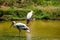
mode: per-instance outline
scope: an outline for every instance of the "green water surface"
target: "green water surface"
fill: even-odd
[[[29,25],[30,31],[32,32],[30,32],[32,39],[33,40],[60,40],[60,21],[58,20],[33,20],[35,21],[31,21]],[[0,40],[26,40],[26,31],[22,30],[21,34],[22,36],[23,37],[19,37],[19,31],[15,28],[14,27],[10,28],[11,22],[12,21],[9,21],[5,22],[0,22]],[[26,21],[15,21],[17,22],[21,22],[26,24]],[[23,39],[18,39],[21,38]]]

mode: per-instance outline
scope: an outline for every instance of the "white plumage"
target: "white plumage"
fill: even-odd
[[[19,29],[22,30],[27,30],[25,31],[30,32],[29,27],[28,28],[25,24],[21,23],[17,23],[14,21],[12,22],[14,27]]]
[[[27,19],[30,19],[32,17],[33,13],[33,11],[29,12],[27,15]]]
[[[26,21],[28,25],[29,24],[33,14],[33,11],[32,11],[27,14],[27,18],[26,19],[28,20]]]
[[[14,21],[13,21],[11,26],[9,27],[12,27],[12,25],[15,25],[13,26],[19,30],[19,35],[20,33],[21,30],[27,30],[25,31],[30,32],[29,26],[28,28],[25,24],[21,23],[17,23]],[[34,11],[30,11],[27,15],[27,19],[26,17],[27,21],[27,25],[29,23],[31,18],[32,18],[33,12]]]

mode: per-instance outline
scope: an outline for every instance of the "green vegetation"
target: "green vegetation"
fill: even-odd
[[[36,19],[60,19],[60,1],[59,0],[0,0],[0,20],[12,20],[12,19],[26,19],[26,16],[29,11],[33,10],[35,14],[34,15],[33,18],[36,18]],[[48,7],[46,10],[44,7]],[[54,8],[54,7],[58,7],[58,8]],[[48,6],[50,6],[48,7]],[[52,7],[53,6],[53,7]],[[43,8],[42,7],[43,7]],[[50,7],[50,8],[49,8]]]
[[[35,0],[34,3],[36,3],[38,5],[49,6],[49,5],[53,6],[60,5],[60,1],[58,0]]]
[[[58,0],[0,0],[0,5],[10,6],[23,7],[28,7],[26,6],[34,4],[35,6],[35,4],[38,5],[48,6],[49,5],[54,5],[52,6],[60,5],[60,1]]]
[[[48,11],[39,9],[38,8],[26,9],[19,9],[21,10],[17,9],[13,9],[11,8],[7,10],[4,10],[0,9],[0,14],[1,14],[3,19],[6,20],[19,19],[26,19],[26,16],[29,11],[33,10],[34,12],[34,14],[33,18],[40,19],[60,19],[60,9],[56,9],[52,11]],[[3,14],[3,15],[2,16],[2,14]]]

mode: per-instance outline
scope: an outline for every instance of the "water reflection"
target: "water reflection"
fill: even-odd
[[[27,40],[32,40],[32,38],[30,37],[32,37],[30,33],[26,33],[26,36]]]
[[[31,40],[32,37],[35,37],[38,38],[38,36],[43,38],[43,37],[46,37],[47,38],[49,37],[49,38],[60,38],[60,21],[59,20],[55,20],[55,21],[54,20],[48,20],[47,22],[46,20],[36,20],[36,21],[32,21],[30,22],[29,27],[31,31],[31,33],[28,34],[28,33],[25,32],[25,31],[22,31],[22,36],[26,36],[27,37],[27,40],[30,39]],[[8,35],[8,36],[20,36],[18,35],[19,32],[18,31],[16,28],[11,28],[11,30],[10,30],[9,26],[10,26],[11,22],[0,22],[0,36],[6,35],[5,36]],[[18,22],[26,23],[26,21],[17,21]],[[12,32],[11,32],[12,31]]]

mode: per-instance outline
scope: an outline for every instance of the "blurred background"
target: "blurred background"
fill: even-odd
[[[60,40],[60,0],[0,0],[0,40],[27,40],[26,37],[26,33],[23,29],[22,32],[22,36],[20,37],[19,38],[18,31],[17,29],[12,27],[11,29],[9,28],[11,24],[11,21],[21,22],[26,24],[26,19],[27,13],[31,11],[32,9],[34,12],[34,14],[31,21],[29,25],[30,31],[31,29],[30,36],[31,34],[31,39],[29,40]]]

